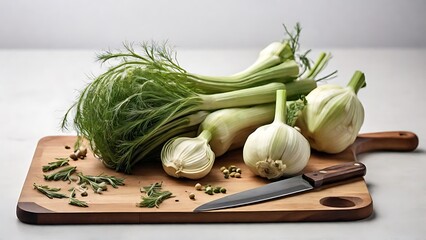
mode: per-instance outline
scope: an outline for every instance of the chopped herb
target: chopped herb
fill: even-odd
[[[166,199],[174,197],[170,191],[162,191],[162,182],[160,183],[155,183],[148,186],[144,187],[141,188],[141,192],[145,192],[147,194],[146,195],[142,197],[142,201],[136,205],[139,207],[144,207],[151,208],[156,207],[158,208],[161,203]]]
[[[44,179],[47,180],[51,181],[52,180],[57,181],[59,180],[68,181],[66,180],[70,181],[70,176],[76,171],[76,167],[74,167],[70,166],[49,175],[44,175]]]
[[[51,199],[56,198],[67,198],[67,196],[58,192],[62,189],[58,188],[50,188],[49,186],[45,185],[38,185],[34,183],[33,185],[35,189],[47,196],[47,197]]]
[[[83,185],[84,184],[89,184],[92,188],[95,193],[100,193],[103,191],[107,190],[107,184],[109,184],[113,187],[116,188],[120,185],[124,185],[124,179],[122,178],[118,178],[114,176],[100,175],[97,176],[85,175],[82,173],[78,173],[78,178],[79,176],[80,180],[79,184]]]
[[[124,185],[124,178],[118,178],[114,176],[102,175],[95,176],[85,175],[84,178],[94,182],[99,183],[104,182],[110,185],[115,188],[119,188],[117,187],[120,186]]]
[[[139,190],[143,193],[143,192],[147,193],[145,194],[149,196],[151,195],[155,192],[161,191],[162,186],[162,182],[158,183],[155,183],[148,186],[143,187]]]
[[[72,188],[72,190],[69,197],[69,204],[72,205],[80,207],[88,207],[88,204],[84,201],[78,200],[80,199],[75,198],[75,188]]]
[[[84,201],[79,200],[76,198],[69,198],[69,204],[72,205],[80,207],[88,207],[88,204]]]
[[[53,170],[63,166],[69,165],[69,159],[67,158],[54,158],[58,161],[50,162],[49,161],[48,165],[42,166],[42,171],[45,172]]]

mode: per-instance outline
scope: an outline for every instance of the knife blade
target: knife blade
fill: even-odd
[[[359,162],[351,162],[347,163],[336,165],[312,172],[307,173],[293,177],[267,184],[263,186],[230,195],[201,205],[194,210],[194,212],[199,212],[223,209],[258,203],[299,193],[311,190],[328,184],[335,183],[354,178],[363,177],[366,173],[366,169],[365,165]]]

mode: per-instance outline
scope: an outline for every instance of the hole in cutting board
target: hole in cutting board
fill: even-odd
[[[320,200],[320,204],[321,204],[328,207],[345,208],[353,207],[362,202],[362,199],[358,197],[337,196],[332,196],[334,197],[327,197],[323,198]]]

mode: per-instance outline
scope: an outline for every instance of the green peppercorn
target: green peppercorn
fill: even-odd
[[[205,193],[210,194],[208,195],[213,195],[213,188],[209,186],[205,188]]]
[[[194,193],[190,193],[189,196],[189,197],[191,200],[195,200],[195,194]]]
[[[222,172],[227,168],[224,166],[222,166],[220,169],[221,173]]]
[[[220,187],[220,192],[222,193],[226,193],[227,190],[226,189],[222,187],[221,189]]]
[[[241,174],[242,172],[240,168],[238,168],[237,167],[236,172]]]
[[[235,165],[232,165],[227,169],[231,172],[235,172],[237,168]]]
[[[202,185],[199,183],[198,183],[195,185],[195,189],[200,191],[201,189],[202,191]]]
[[[229,172],[229,171],[230,170],[226,169],[222,171],[224,175],[225,173],[225,175],[230,173]]]
[[[236,172],[235,174],[235,172],[231,172],[229,175],[231,176],[229,177],[235,177]]]
[[[229,174],[225,174],[224,177],[226,179],[230,178],[229,177]]]
[[[241,174],[237,172],[236,174],[235,172],[235,177],[237,178],[241,178]]]
[[[220,191],[221,187],[215,187],[213,191],[215,192],[213,193],[220,193]]]

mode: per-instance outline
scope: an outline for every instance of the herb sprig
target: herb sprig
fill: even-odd
[[[60,188],[52,188],[46,185],[39,185],[35,183],[33,185],[35,190],[37,190],[51,199],[56,198],[67,198],[67,196],[58,192],[62,189]]]
[[[114,176],[102,175],[102,174],[97,176],[85,175],[82,174],[78,176],[86,181],[91,181],[97,183],[105,182],[105,183],[110,185],[115,188],[118,188],[118,186],[123,186],[124,184],[124,178],[119,178]]]
[[[162,191],[162,182],[158,183],[158,182],[145,187],[141,187],[141,192],[145,192],[146,196],[143,196],[141,202],[136,205],[139,207],[144,207],[151,208],[155,207],[158,208],[161,203],[166,199],[174,197],[170,191]]]
[[[54,158],[58,161],[50,162],[49,161],[48,165],[42,166],[42,170],[43,172],[47,172],[58,168],[64,166],[69,165],[69,159],[67,158]]]
[[[84,201],[78,200],[80,199],[75,198],[75,188],[72,188],[71,191],[69,198],[69,204],[72,205],[80,207],[88,207],[88,204]]]
[[[54,173],[48,175],[44,175],[44,179],[50,181],[57,181],[61,180],[66,181],[71,181],[70,178],[71,175],[75,172],[76,172],[76,167],[70,166],[65,168],[64,168]]]
[[[88,175],[84,175],[82,172],[78,173],[79,180],[79,184],[89,184],[92,188],[95,193],[102,193],[102,191],[106,191],[107,189],[107,184],[111,185],[112,187],[117,188],[120,186],[124,185],[124,178],[119,178],[114,176],[102,175],[94,176]]]

